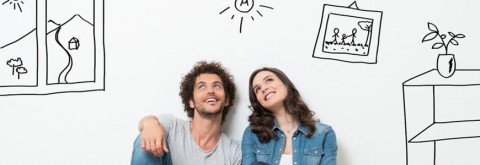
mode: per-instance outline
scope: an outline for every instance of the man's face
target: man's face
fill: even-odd
[[[229,101],[225,94],[224,85],[220,77],[215,74],[205,73],[200,75],[195,79],[195,83],[193,92],[193,100],[190,100],[190,107],[195,109],[199,114],[201,116],[207,118],[211,118],[216,116],[222,113],[224,107],[229,105]]]

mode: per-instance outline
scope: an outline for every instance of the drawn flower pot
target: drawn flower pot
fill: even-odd
[[[437,70],[440,75],[445,78],[447,78],[451,77],[454,73],[456,69],[456,63],[454,54],[439,54],[437,58]]]

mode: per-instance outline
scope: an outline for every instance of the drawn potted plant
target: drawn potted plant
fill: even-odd
[[[437,27],[432,23],[428,22],[428,28],[431,32],[424,36],[422,42],[430,41],[438,37],[440,38],[441,42],[437,42],[433,44],[432,49],[439,49],[443,47],[445,50],[445,54],[439,54],[437,58],[437,70],[440,75],[445,78],[449,78],[450,77],[454,74],[456,67],[456,63],[454,54],[449,54],[448,52],[448,48],[450,44],[455,45],[459,45],[458,41],[456,39],[462,38],[466,38],[464,34],[456,34],[452,32],[448,32],[450,38],[447,43],[446,41],[445,43],[447,36],[448,35],[442,34],[441,35]]]

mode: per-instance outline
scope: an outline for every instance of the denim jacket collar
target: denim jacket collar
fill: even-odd
[[[306,135],[308,134],[308,129],[305,125],[301,124],[300,124],[297,129],[298,131]],[[280,130],[280,128],[278,123],[275,118],[274,123],[274,127],[272,129],[273,131]]]

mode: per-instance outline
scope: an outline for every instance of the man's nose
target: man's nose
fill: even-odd
[[[214,91],[213,87],[207,87],[207,93],[212,94],[214,93]]]

